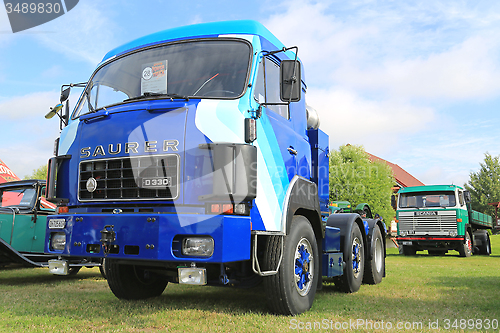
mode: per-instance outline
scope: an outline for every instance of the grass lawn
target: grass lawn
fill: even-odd
[[[378,286],[363,285],[358,293],[344,294],[338,291],[332,283],[325,283],[323,289],[317,293],[315,302],[311,310],[297,317],[283,317],[269,314],[266,307],[265,295],[261,287],[248,290],[218,287],[201,287],[169,284],[161,297],[143,301],[121,301],[113,295],[97,269],[83,269],[74,277],[51,276],[46,269],[0,269],[0,332],[154,332],[158,331],[179,332],[249,332],[326,331],[361,332],[367,331],[390,332],[408,332],[419,331],[432,332],[483,331],[487,325],[496,327],[495,332],[499,332],[500,310],[500,235],[492,237],[492,255],[461,258],[454,252],[442,257],[428,256],[425,251],[414,257],[405,257],[397,254],[397,249],[389,249],[386,264],[387,277]]]

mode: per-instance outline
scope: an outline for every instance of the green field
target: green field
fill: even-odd
[[[398,256],[396,248],[388,250],[387,264],[387,277],[377,286],[363,285],[360,291],[354,294],[345,294],[338,292],[332,283],[325,283],[323,290],[318,292],[312,310],[298,317],[282,317],[269,314],[266,307],[264,291],[260,287],[248,290],[218,287],[199,287],[170,284],[161,297],[143,301],[122,301],[115,298],[97,269],[82,269],[76,276],[70,277],[51,276],[46,269],[0,269],[0,332],[22,332],[26,331],[45,332],[154,332],[158,331],[181,332],[220,332],[341,331],[346,332],[357,331],[402,332],[419,331],[432,332],[481,331],[480,326],[497,325],[500,318],[500,235],[492,237],[492,255],[461,258],[454,252],[442,257],[431,257],[423,252],[415,257]]]

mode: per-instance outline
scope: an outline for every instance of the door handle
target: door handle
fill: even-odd
[[[297,155],[297,150],[293,149],[295,148],[289,147],[286,149],[291,153],[289,154]]]

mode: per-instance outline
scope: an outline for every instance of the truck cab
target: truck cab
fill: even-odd
[[[454,185],[433,185],[402,188],[398,191],[397,222],[398,232],[397,241],[403,254],[411,255],[420,250],[428,250],[429,254],[440,255],[444,254],[449,250],[457,250],[461,256],[470,256],[476,246],[486,246],[485,242],[489,243],[489,235],[487,241],[483,240],[486,229],[491,228],[491,217],[470,209],[470,194],[461,187]]]
[[[346,290],[356,291],[363,280],[364,256],[371,259],[373,254],[364,243],[368,237],[358,214],[347,214],[331,221],[328,217],[329,179],[329,136],[320,130],[317,113],[304,102],[307,86],[297,47],[286,47],[260,23],[253,21],[237,21],[200,24],[167,30],[143,37],[110,51],[103,59],[89,79],[72,113],[60,114],[63,129],[57,143],[57,155],[49,160],[48,197],[58,205],[58,214],[48,221],[45,252],[61,257],[60,263],[75,257],[105,258],[108,284],[118,298],[135,299],[159,296],[169,282],[201,285],[205,284],[251,286],[265,280],[270,291],[286,293],[287,297],[270,297],[271,308],[277,313],[296,314],[309,309],[322,276],[340,276],[347,270],[350,279],[343,282]],[[377,241],[376,269],[370,271],[373,283],[379,283],[385,269],[382,232],[375,233]],[[61,104],[67,100],[68,94],[66,88],[61,95]],[[296,286],[292,290],[286,289],[283,281]],[[49,116],[63,110],[60,103]]]

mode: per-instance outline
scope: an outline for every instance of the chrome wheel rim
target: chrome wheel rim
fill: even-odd
[[[361,268],[360,265],[362,253],[362,245],[360,240],[356,237],[353,241],[352,248],[352,267],[353,273],[355,278],[359,278],[358,277],[361,272]]]
[[[313,282],[314,262],[312,247],[310,243],[306,238],[302,238],[298,243],[296,248],[294,260],[294,275],[295,285],[297,292],[302,296],[306,296],[311,288]]]

